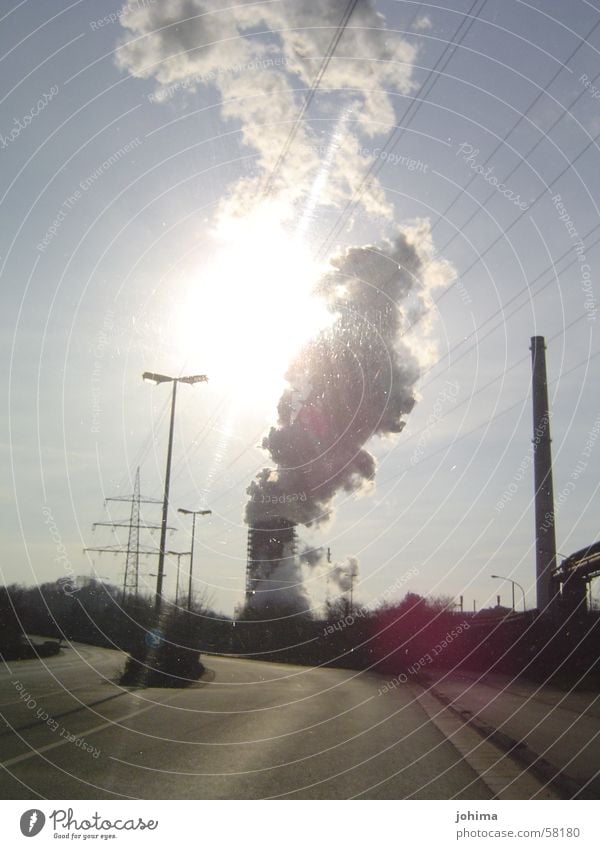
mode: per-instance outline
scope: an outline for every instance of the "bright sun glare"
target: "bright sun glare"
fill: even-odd
[[[183,304],[180,325],[180,340],[186,360],[207,372],[211,380],[227,387],[241,396],[267,400],[281,392],[283,376],[290,361],[305,342],[327,324],[329,315],[321,301],[310,294],[319,273],[319,267],[303,241],[288,234],[268,210],[259,210],[244,219],[229,219],[218,230],[214,255],[204,267],[195,270],[187,302]]]

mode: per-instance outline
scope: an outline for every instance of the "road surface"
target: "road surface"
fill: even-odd
[[[477,767],[481,742],[455,737],[417,699],[418,688],[403,686],[380,692],[387,679],[377,674],[335,669],[318,669],[221,657],[203,658],[208,669],[202,681],[186,689],[125,690],[116,683],[125,658],[118,652],[73,644],[51,659],[13,662],[0,669],[1,758],[0,791],[1,798],[96,799],[184,799],[339,798],[490,799],[494,785],[479,776],[492,771],[489,751],[486,769]],[[529,789],[521,789],[519,798],[530,798]]]

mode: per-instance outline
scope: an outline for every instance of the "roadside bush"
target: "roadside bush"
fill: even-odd
[[[152,630],[146,632],[144,640],[138,640],[127,659],[125,667],[120,683],[127,686],[132,685],[152,687],[186,687],[200,678],[205,669],[200,659],[199,642],[200,626],[196,617],[187,612],[175,611],[168,616],[164,628],[164,632],[158,638]]]

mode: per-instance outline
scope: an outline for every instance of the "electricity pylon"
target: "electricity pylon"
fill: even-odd
[[[154,504],[161,504],[162,500],[144,497],[140,496],[140,470],[138,465],[136,472],[133,495],[129,496],[120,496],[108,497],[105,501],[114,501],[131,503],[130,520],[100,522],[94,523],[93,528],[103,526],[129,528],[127,548],[118,545],[114,546],[92,547],[84,548],[85,552],[114,553],[122,553],[126,554],[125,568],[122,591],[122,604],[130,593],[137,599],[139,588],[139,561],[140,555],[157,555],[159,550],[140,546],[140,528],[151,530],[161,530],[161,524],[149,524],[141,521],[140,507],[141,503]]]

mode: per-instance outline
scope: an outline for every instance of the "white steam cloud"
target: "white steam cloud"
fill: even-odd
[[[187,91],[213,87],[220,96],[221,117],[239,122],[244,144],[257,152],[256,172],[233,185],[227,209],[242,212],[254,201],[273,171],[348,5],[348,0],[326,0],[325,4],[306,0],[231,4],[226,0],[163,0],[155,4],[125,6],[119,22],[128,32],[116,51],[116,65],[134,77],[155,81],[154,101],[162,101],[174,91],[179,98]],[[384,138],[396,121],[389,90],[408,95],[415,87],[411,76],[418,48],[400,36],[385,30],[385,21],[368,0],[359,0],[323,77],[308,116],[301,123],[273,181],[272,192],[287,210],[309,200],[316,181],[319,185],[319,205],[335,205],[348,199],[360,184],[365,172],[365,159],[359,154],[363,141]],[[372,180],[360,199],[366,212],[390,216],[391,209],[377,180]],[[318,179],[326,165],[327,180]]]

